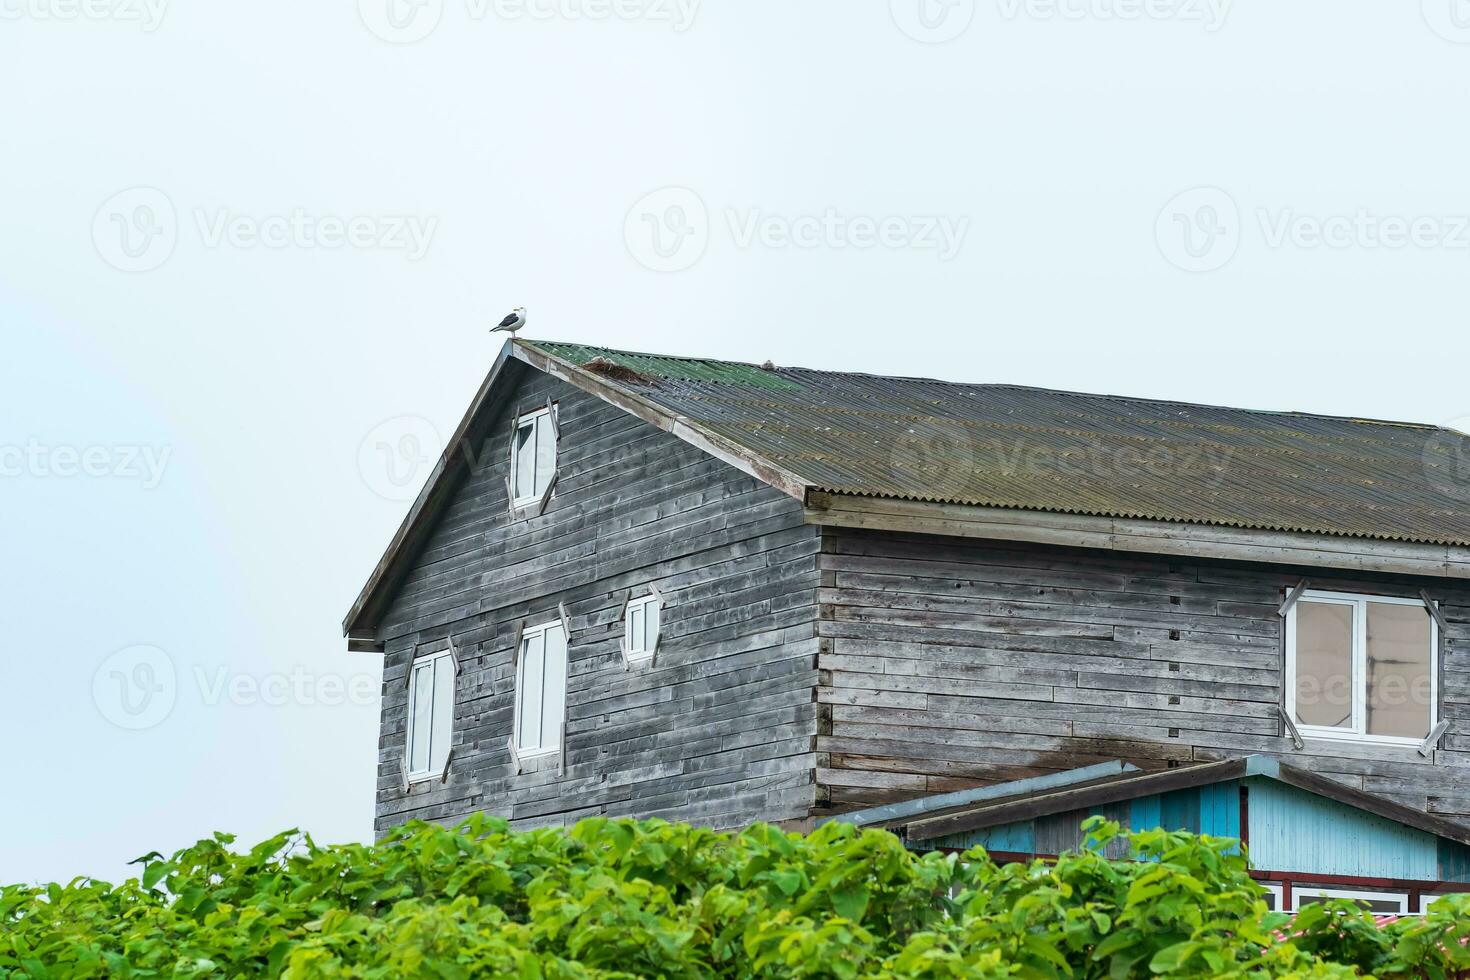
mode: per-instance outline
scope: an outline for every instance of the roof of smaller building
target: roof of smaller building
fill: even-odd
[[[832,493],[1107,517],[1170,521],[1249,529],[1314,533],[1428,544],[1470,546],[1470,436],[1432,425],[1235,408],[994,384],[969,384],[638,353],[572,343],[517,341],[520,346],[599,377],[604,384],[633,393],[801,479],[812,488]]]
[[[956,834],[1019,821],[1066,813],[1186,789],[1253,777],[1269,779],[1461,844],[1470,845],[1470,830],[1451,821],[1360,790],[1261,754],[1241,758],[1147,773],[1120,760],[1069,771],[845,813],[830,819],[859,826],[901,828],[910,841],[934,841]]]

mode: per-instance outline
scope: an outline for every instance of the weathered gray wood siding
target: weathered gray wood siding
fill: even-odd
[[[377,795],[377,831],[416,817],[444,821],[478,810],[509,817],[523,826],[569,822],[593,814],[656,816],[720,826],[805,817],[813,801],[818,533],[802,523],[799,503],[618,409],[538,372],[519,367],[519,381],[481,453],[481,465],[462,484],[379,627],[386,647]],[[556,619],[558,602],[565,602],[570,616],[566,771],[559,777],[556,759],[531,761],[525,774],[511,774],[507,744],[513,717],[512,637],[518,620],[533,625]],[[401,792],[400,779],[406,720],[406,671],[416,642],[424,653],[442,649],[451,630],[465,666],[459,680],[450,777]],[[561,432],[557,489],[543,517],[509,517],[505,487],[512,413],[544,406],[549,396],[558,400]],[[656,665],[624,670],[619,651],[621,603],[628,594],[645,595],[654,583],[668,599]]]
[[[1268,752],[1352,785],[1433,812],[1464,817],[1470,810],[1470,587],[1441,581],[1358,577],[1283,568],[831,529],[823,535],[821,607],[819,793],[837,810],[1009,780],[1121,757],[1147,769]],[[1310,741],[1300,753],[1283,734],[1277,711],[1283,680],[1281,599],[1306,573],[1316,588],[1415,596],[1422,587],[1441,602],[1451,628],[1442,645],[1442,715],[1453,724],[1432,761],[1408,749]]]

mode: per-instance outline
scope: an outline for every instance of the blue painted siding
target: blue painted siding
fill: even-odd
[[[1135,831],[1152,829],[1162,825],[1162,798],[1158,796],[1152,796],[1135,799],[1132,804],[1128,829]]]
[[[1253,865],[1260,869],[1308,873],[1422,879],[1439,879],[1439,840],[1435,836],[1268,779],[1252,779],[1247,782],[1249,789],[1250,852]]]
[[[1249,837],[1251,865],[1259,870],[1429,880],[1470,881],[1470,848],[1289,786],[1268,778],[1253,778],[1145,797],[1088,811],[1117,821],[1134,832],[1161,827],[1237,839],[1242,837],[1240,793],[1243,784],[1249,790]],[[1088,816],[1080,811],[954,835],[931,843],[935,846],[961,848],[980,845],[991,851],[1030,854],[1075,850],[1081,843],[1081,823]],[[1124,857],[1123,850],[1115,845],[1107,850],[1109,856]]]

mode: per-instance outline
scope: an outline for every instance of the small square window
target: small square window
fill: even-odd
[[[1304,736],[1363,740],[1393,744],[1417,744],[1426,738],[1437,723],[1437,625],[1421,600],[1308,591],[1292,606],[1287,619],[1287,709]]]
[[[544,495],[556,471],[557,447],[556,422],[552,415],[551,407],[518,417],[513,437],[510,482],[513,494],[512,505],[518,507],[539,503]]]
[[[410,668],[407,735],[408,776],[410,780],[433,778],[443,774],[451,745],[455,694],[455,667],[452,653],[447,650],[415,660]]]
[[[629,600],[625,620],[625,655],[630,661],[647,659],[653,656],[657,649],[660,632],[661,603],[657,594]]]
[[[553,753],[560,749],[565,712],[567,665],[566,634],[560,621],[525,630],[522,636],[517,665],[514,732],[516,754],[522,758]]]

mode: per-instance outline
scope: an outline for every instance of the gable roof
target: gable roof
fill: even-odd
[[[1470,829],[1447,819],[1351,787],[1261,754],[1242,758],[1147,773],[1122,762],[1105,763],[1071,771],[857,811],[831,818],[858,826],[903,827],[909,840],[933,841],[954,834],[1134,800],[1155,795],[1254,777],[1272,780],[1439,837],[1470,845]]]
[[[505,393],[528,365],[574,384],[745,471],[808,505],[824,495],[836,500],[883,499],[907,506],[957,506],[1010,515],[1009,525],[1065,514],[1098,526],[1049,528],[1023,540],[1239,558],[1240,538],[1281,531],[1312,538],[1271,545],[1257,560],[1469,576],[1470,474],[1460,468],[1470,457],[1470,436],[1428,425],[1239,409],[991,384],[967,384],[636,353],[570,343],[517,340],[506,343],[426,484],[344,621],[344,632],[363,649],[378,649],[370,634],[468,465],[464,446],[476,448]],[[1389,543],[1374,561],[1315,550],[1319,536]],[[1124,521],[1215,529],[1211,534],[1235,536],[1225,543],[1194,538],[1166,545],[1162,534]],[[1003,538],[992,522],[969,533]]]
[[[842,494],[1084,515],[1182,522],[1259,530],[1294,531],[1432,544],[1470,545],[1470,472],[1458,473],[1459,450],[1470,460],[1470,437],[1428,425],[1241,409],[991,384],[970,384],[792,368],[764,369],[747,364],[630,353],[576,344],[527,342],[526,348],[579,368],[599,358],[643,376],[613,375],[606,382],[639,395],[797,476],[811,489]]]

